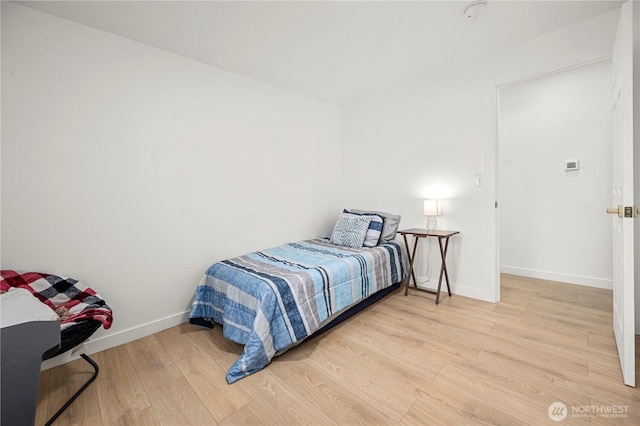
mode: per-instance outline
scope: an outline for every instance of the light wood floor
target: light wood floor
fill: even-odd
[[[230,386],[225,382],[225,372],[242,351],[240,346],[223,340],[220,328],[209,331],[186,324],[92,356],[102,368],[99,377],[55,424],[109,425],[113,424],[214,425],[331,425],[534,424],[640,424],[640,390],[623,385],[612,330],[610,291],[508,276],[503,276],[502,303],[492,304],[457,296],[445,297],[437,307],[431,295],[414,292],[405,298],[399,291],[316,339],[306,342],[274,360],[267,368]],[[42,373],[36,425],[42,425],[91,370],[82,359]],[[557,423],[548,418],[548,407],[558,400],[568,407],[569,417]],[[606,410],[611,406],[626,407],[626,417],[610,418],[584,413],[588,410]],[[581,410],[583,417],[573,416],[573,409]]]

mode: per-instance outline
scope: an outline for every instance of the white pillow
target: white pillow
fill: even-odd
[[[371,221],[371,216],[361,216],[347,213],[343,213],[339,216],[330,239],[330,243],[353,248],[361,248]]]

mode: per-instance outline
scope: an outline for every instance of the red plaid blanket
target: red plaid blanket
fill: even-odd
[[[1,270],[0,290],[4,292],[13,287],[20,287],[28,290],[36,297],[60,315],[61,331],[77,323],[93,319],[100,321],[105,329],[109,329],[113,321],[112,312],[103,299],[92,289],[73,279],[48,274],[33,272],[22,273],[11,270]]]

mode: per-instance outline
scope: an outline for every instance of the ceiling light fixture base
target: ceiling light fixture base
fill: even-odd
[[[474,19],[478,17],[486,8],[489,2],[485,0],[477,0],[479,1],[474,1],[468,4],[465,8],[463,13],[466,18],[470,19]]]

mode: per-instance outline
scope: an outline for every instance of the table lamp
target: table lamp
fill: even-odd
[[[424,215],[428,217],[427,224],[427,231],[433,231],[437,230],[437,216],[442,215],[439,200],[435,199],[429,199],[424,201]]]

